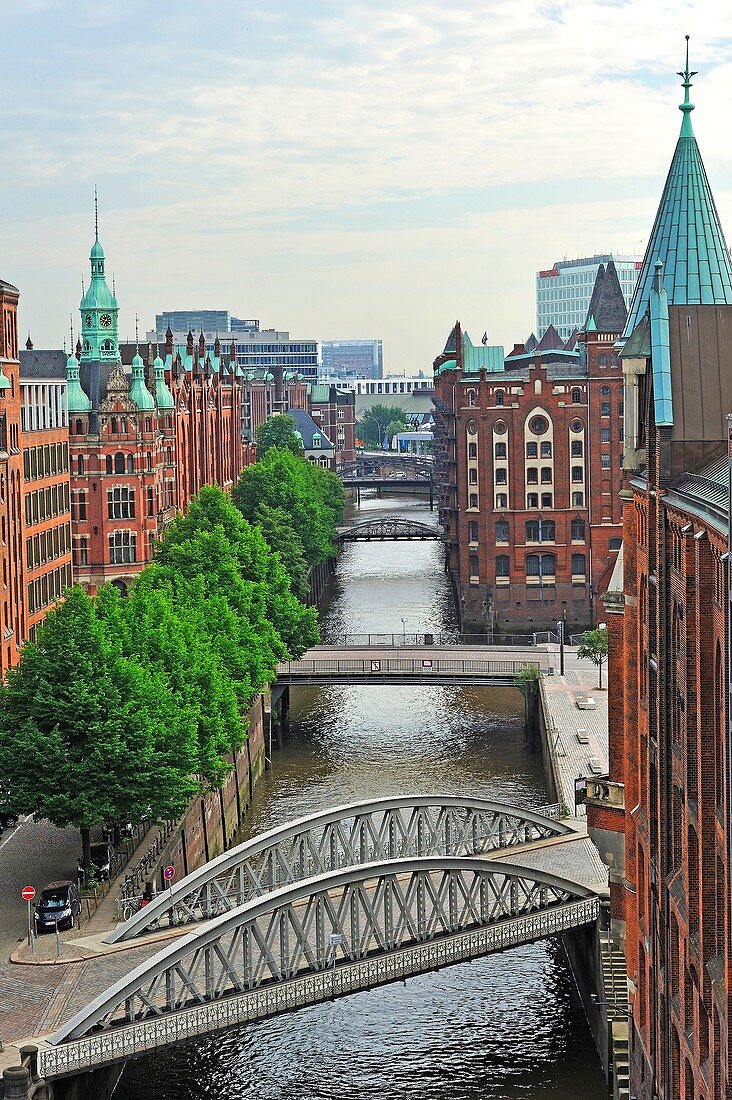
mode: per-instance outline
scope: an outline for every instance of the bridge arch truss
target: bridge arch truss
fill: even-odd
[[[384,517],[364,521],[347,528],[338,528],[335,538],[335,542],[354,541],[390,541],[439,539],[443,537],[442,530],[436,525],[394,517]]]
[[[417,796],[411,795],[343,805],[296,820],[262,834],[218,856],[164,892],[106,937],[109,943],[130,940],[150,930],[161,920],[174,924],[190,924],[211,919],[279,887],[347,867],[389,860],[431,856],[476,856],[572,833],[568,824],[533,811],[483,799],[471,799],[454,796]]]
[[[592,922],[599,916],[599,899],[588,888],[542,872],[486,860],[445,856],[391,861],[343,869],[284,887],[227,913],[192,932],[134,969],[69,1021],[39,1049],[39,1071],[49,1079],[86,1070],[189,1039],[510,948]]]

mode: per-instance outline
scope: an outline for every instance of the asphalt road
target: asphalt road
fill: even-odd
[[[0,837],[0,965],[6,963],[10,954],[27,931],[27,907],[20,894],[24,885],[33,885],[38,892],[50,881],[75,877],[77,860],[81,850],[81,842],[78,830],[72,829],[61,830],[44,821],[24,820],[14,830],[6,830]]]

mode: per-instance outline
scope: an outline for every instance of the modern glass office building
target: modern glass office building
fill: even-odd
[[[567,340],[574,330],[584,325],[599,266],[613,259],[627,308],[629,308],[641,264],[641,257],[606,254],[599,254],[589,257],[558,261],[549,269],[538,271],[536,275],[536,334],[539,339],[551,324],[563,339]]]
[[[362,378],[377,379],[383,377],[383,349],[381,340],[327,340],[322,342],[322,377],[343,379],[348,378]]]

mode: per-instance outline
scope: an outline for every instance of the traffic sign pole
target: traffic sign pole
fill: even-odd
[[[21,892],[21,896],[27,903],[27,921],[28,943],[29,948],[34,952],[34,943],[32,929],[32,925],[31,904],[36,895],[36,889],[32,886],[25,886]]]

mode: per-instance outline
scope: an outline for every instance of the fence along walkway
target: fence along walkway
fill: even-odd
[[[529,665],[542,672],[549,669],[549,655],[532,651],[529,659],[521,659],[509,650],[505,657],[502,652],[479,650],[474,647],[449,646],[445,649],[405,648],[400,646],[358,647],[320,646],[308,651],[299,661],[284,662],[277,666],[277,681],[284,684],[329,682],[334,683],[364,682],[369,683],[484,683],[511,684],[519,671]]]

